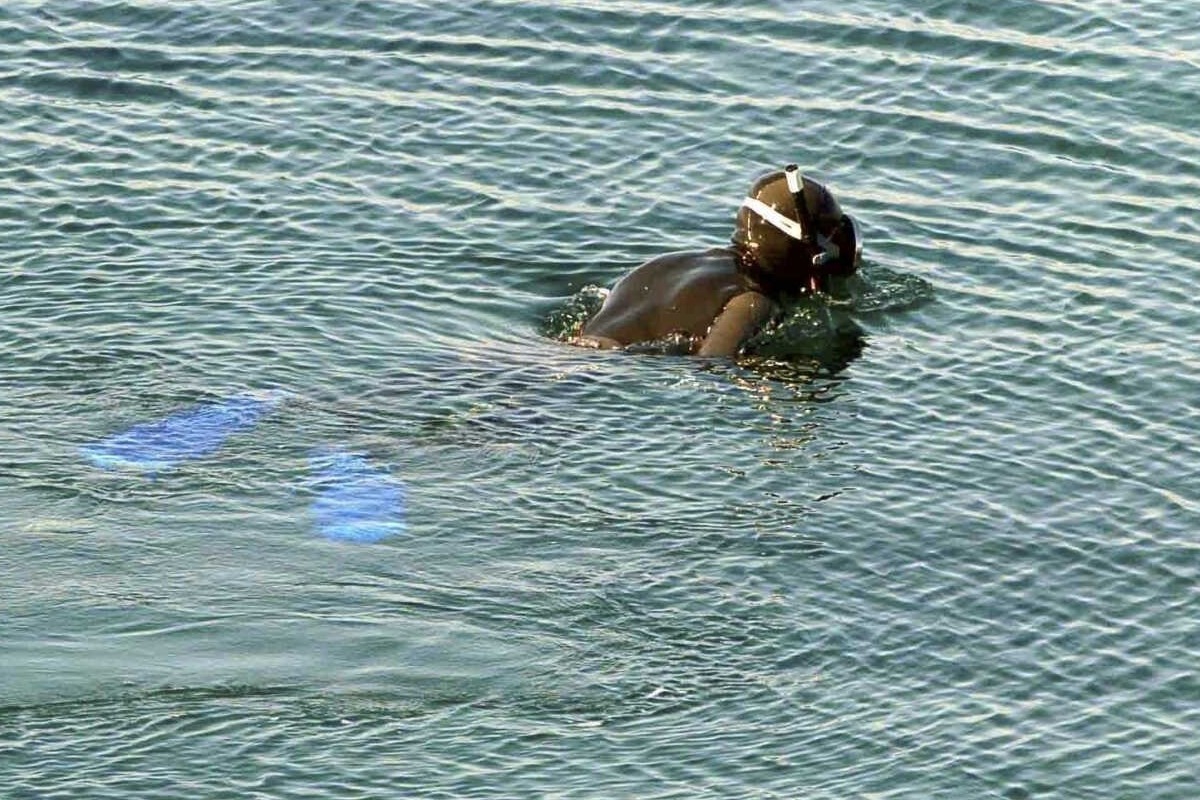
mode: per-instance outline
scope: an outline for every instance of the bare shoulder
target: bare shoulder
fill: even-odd
[[[708,250],[667,253],[644,262],[616,282],[601,309],[583,328],[582,335],[600,340],[608,339],[623,344],[653,340],[682,332],[701,339],[706,335],[714,320],[730,300],[751,288],[739,270],[736,253],[728,248],[713,248]]]
[[[670,278],[674,276],[686,276],[699,277],[705,275],[717,275],[731,277],[737,275],[736,258],[732,251],[724,248],[714,248],[706,251],[681,251],[662,254],[642,263],[618,280],[614,287],[614,291],[623,284],[636,281],[657,278]]]

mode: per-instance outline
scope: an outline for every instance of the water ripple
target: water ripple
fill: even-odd
[[[346,796],[930,797],[1193,796],[1196,552],[1197,241],[1197,15],[1181,4],[1024,0],[1016,4],[856,0],[833,10],[775,4],[489,0],[476,3],[18,3],[0,8],[0,168],[4,358],[0,363],[0,543],[3,793],[16,797],[285,795]],[[753,175],[794,159],[830,186],[867,231],[865,270],[832,305],[798,308],[744,360],[720,362],[580,350],[557,341],[584,315],[588,293],[656,253],[726,243],[736,206]],[[78,459],[79,446],[230,393],[285,388],[292,399],[217,452],[151,477],[96,469]],[[315,536],[307,465],[313,448],[353,451],[406,484],[406,535],[364,548]]]

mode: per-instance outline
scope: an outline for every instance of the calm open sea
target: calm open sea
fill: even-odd
[[[1200,4],[1178,0],[846,0],[839,2],[596,0],[351,1],[4,0],[0,31],[0,797],[53,798],[1179,798],[1200,795]],[[578,350],[556,340],[589,293],[653,254],[725,243],[735,208],[754,177],[792,160],[829,185],[866,230],[865,272],[850,301],[796,310],[762,357],[735,362]],[[214,451],[151,474],[95,467],[79,448],[205,401],[281,389],[287,400]],[[325,538],[314,523],[313,453],[325,447],[352,454],[404,485],[404,531],[371,545]]]

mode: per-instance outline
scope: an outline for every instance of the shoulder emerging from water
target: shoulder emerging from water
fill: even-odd
[[[862,254],[857,223],[842,211],[829,190],[790,167],[758,178],[736,214],[731,246],[664,254],[644,262],[617,280],[596,314],[584,324],[574,344],[602,348],[615,348],[649,342],[671,341],[671,351],[706,356],[733,356],[770,318],[785,297],[827,291],[831,277],[850,275],[857,269]]]

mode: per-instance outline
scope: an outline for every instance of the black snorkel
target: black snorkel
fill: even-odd
[[[809,278],[809,289],[814,293],[818,291],[827,291],[828,285],[825,266],[838,258],[839,252],[836,244],[824,237],[818,238],[817,227],[813,219],[804,196],[804,177],[797,164],[792,163],[784,168],[785,177],[795,205],[797,216],[803,232],[803,241],[813,254],[811,263],[813,270]]]

